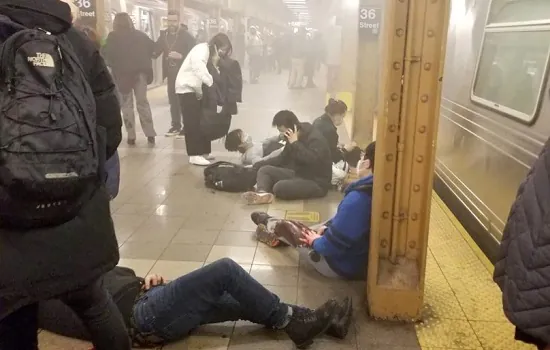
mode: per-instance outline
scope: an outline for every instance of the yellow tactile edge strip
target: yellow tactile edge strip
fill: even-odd
[[[433,193],[432,197],[448,218],[453,225],[470,247],[474,253],[488,271],[493,275],[494,267],[491,262],[471,237],[466,230],[459,221],[445,204],[439,196],[434,192]]]

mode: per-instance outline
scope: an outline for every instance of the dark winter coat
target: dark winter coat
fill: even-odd
[[[220,60],[219,65],[221,79],[223,80],[223,84],[225,91],[224,95],[225,95],[224,107],[229,114],[234,115],[238,114],[237,103],[242,103],[242,96],[243,84],[242,71],[239,62],[230,58],[225,58]]]
[[[117,265],[119,258],[118,247],[109,208],[109,198],[104,188],[97,188],[76,217],[65,224],[55,227],[22,232],[0,229],[0,319],[23,306],[37,301],[52,298],[72,290],[86,286]],[[68,5],[58,0],[0,0],[0,14],[28,27],[39,27],[56,34],[65,35],[72,45],[81,62],[95,96],[97,112],[97,123],[107,129],[107,157],[112,157],[121,139],[121,123],[120,108],[114,84],[103,60],[94,44],[82,33],[71,27],[71,13]],[[0,34],[6,32],[0,26]]]
[[[550,344],[550,192],[550,139],[545,144],[542,152],[519,189],[516,199],[512,206],[503,234],[499,258],[495,266],[494,279],[503,292],[503,305],[506,316],[518,329],[546,344]]]
[[[153,83],[153,68],[152,61],[155,51],[155,44],[144,32],[134,29],[124,31],[112,32],[108,35],[103,51],[105,57],[108,64],[111,68],[118,87],[121,93],[129,93],[134,86],[139,76],[142,74],[146,75],[147,84]]]
[[[298,177],[315,181],[323,188],[328,190],[331,186],[332,172],[332,162],[329,148],[325,139],[322,134],[318,131],[309,123],[301,123],[298,128],[299,132],[299,136],[298,140],[292,144],[288,143],[281,154],[273,158],[263,161],[258,162],[253,166],[258,169],[264,166],[269,165],[286,168],[293,169]]]
[[[324,115],[316,119],[313,124],[313,127],[319,131],[325,138],[330,149],[332,162],[337,163],[344,159],[343,154],[339,147],[339,136],[336,127],[328,114],[324,114]]]
[[[162,65],[163,79],[170,78],[170,80],[175,80],[180,67],[191,50],[196,44],[196,40],[186,29],[180,28],[176,34],[172,34],[165,30],[161,31],[158,39],[155,45],[155,57],[162,55]],[[180,60],[173,60],[169,58],[169,52],[174,51],[179,53],[184,57]]]

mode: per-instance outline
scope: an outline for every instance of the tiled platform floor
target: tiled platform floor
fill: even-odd
[[[137,147],[129,148],[123,143],[120,150],[122,158],[122,190],[111,206],[121,249],[121,265],[133,268],[141,276],[153,271],[172,279],[222,257],[231,257],[285,301],[315,307],[331,296],[353,295],[356,302],[356,318],[349,336],[344,342],[321,337],[311,349],[351,350],[360,349],[394,350],[435,349],[523,349],[512,340],[513,330],[501,313],[500,294],[491,280],[490,269],[462,233],[459,225],[436,197],[433,204],[426,291],[424,321],[416,325],[372,321],[367,317],[363,304],[364,288],[363,284],[328,280],[301,263],[295,251],[289,248],[274,250],[258,244],[252,237],[254,227],[249,218],[250,211],[262,208],[250,208],[241,203],[238,195],[213,192],[203,187],[202,169],[188,166],[183,141],[159,137],[157,146],[149,149],[142,137]],[[323,95],[317,90],[288,92],[284,86],[285,77],[268,76],[259,85],[246,86],[241,114],[233,119],[234,126],[244,128],[257,140],[269,135],[272,115],[279,108],[295,109],[304,120],[309,120],[322,113]],[[246,350],[289,350],[295,348],[284,334],[266,331],[261,327],[242,322],[203,327],[187,339],[163,348],[177,350]],[[327,198],[315,201],[277,202],[263,208],[276,215],[284,215],[286,211],[319,211],[321,220],[327,219],[335,210],[341,196],[332,192]],[[161,89],[150,92],[158,133],[163,132],[168,128],[169,118],[165,92]],[[42,350],[66,349],[88,350],[90,345],[41,332],[40,341]],[[235,156],[223,152],[221,143],[214,143],[214,154],[220,159],[234,160]]]

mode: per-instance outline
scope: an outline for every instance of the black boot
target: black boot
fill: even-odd
[[[270,215],[264,212],[253,212],[251,215],[251,220],[255,223],[253,224],[258,225],[262,224],[266,226],[267,226],[268,222],[268,221],[271,217]]]
[[[337,317],[333,321],[333,322],[326,332],[327,335],[340,339],[345,339],[348,333],[349,327],[351,323],[353,314],[353,303],[351,298],[345,298],[339,305],[339,309],[337,313]]]
[[[296,345],[297,349],[304,349],[313,343],[314,338],[324,333],[331,325],[339,309],[339,305],[335,300],[331,299],[316,310],[310,310],[302,308],[297,308],[293,307],[293,314],[289,323],[284,329],[288,336]]]

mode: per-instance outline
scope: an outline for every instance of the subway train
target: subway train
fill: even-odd
[[[537,157],[550,133],[550,96],[548,92],[548,64],[550,48],[550,0],[453,0],[449,26],[437,148],[434,188],[489,258],[495,260],[505,223],[519,186]]]

